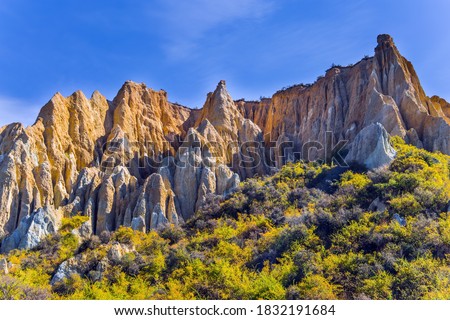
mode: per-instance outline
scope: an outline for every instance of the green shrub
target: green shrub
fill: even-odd
[[[89,218],[90,217],[86,216],[77,215],[69,218],[63,218],[61,224],[60,231],[63,232],[68,232],[78,228],[85,222],[89,220]]]

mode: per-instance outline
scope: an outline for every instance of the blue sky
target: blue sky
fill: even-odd
[[[282,87],[301,82],[312,82],[333,63],[344,65],[358,61],[365,55],[373,55],[377,34],[390,33],[403,55],[412,61],[428,95],[438,94],[450,101],[450,35],[448,24],[450,5],[446,0],[408,1],[274,0],[156,0],[150,1],[128,0],[106,1],[0,0],[0,125],[17,120],[32,125],[40,108],[58,91],[67,96],[80,88],[88,96],[97,89],[111,100],[126,79],[144,83],[154,89],[165,89],[169,95],[169,100],[193,107],[202,107],[207,92],[212,91],[219,80],[225,79],[233,98],[257,99],[261,96],[269,96]]]

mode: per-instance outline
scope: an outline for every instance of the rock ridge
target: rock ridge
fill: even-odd
[[[41,110],[34,125],[25,128],[19,122],[0,127],[0,238],[11,237],[22,221],[44,208],[53,208],[57,215],[84,215],[90,217],[92,232],[113,231],[123,224],[145,232],[169,224],[179,224],[193,216],[209,193],[224,197],[237,188],[242,179],[269,174],[278,167],[302,154],[305,144],[315,142],[324,147],[330,137],[334,142],[348,140],[349,159],[365,165],[370,169],[389,162],[394,155],[388,144],[387,135],[399,135],[409,143],[430,150],[450,154],[450,104],[438,97],[427,98],[412,64],[402,56],[390,35],[379,35],[373,56],[347,67],[333,66],[313,84],[292,86],[259,101],[233,100],[224,80],[220,81],[214,91],[208,94],[202,109],[192,109],[170,102],[164,90],[155,91],[144,84],[126,81],[111,102],[96,90],[88,99],[80,90],[65,98],[57,92]],[[381,138],[368,147],[362,143],[368,134]],[[314,157],[321,158],[323,149],[317,148]]]

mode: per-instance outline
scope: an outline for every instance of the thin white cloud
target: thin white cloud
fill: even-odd
[[[174,59],[181,59],[190,55],[196,50],[200,41],[207,39],[209,31],[217,27],[224,25],[230,25],[245,20],[253,20],[262,18],[274,10],[274,0],[196,0],[186,1],[166,0],[161,2],[156,18],[161,21],[162,25],[160,29],[164,34],[166,41],[165,48],[169,56]]]
[[[20,122],[26,126],[33,124],[37,116],[39,109],[39,107],[28,102],[20,99],[2,96],[0,96],[0,127],[14,122]]]

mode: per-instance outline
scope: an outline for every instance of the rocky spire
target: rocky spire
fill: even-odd
[[[196,127],[199,126],[202,121],[206,119],[210,122],[223,137],[225,141],[236,141],[237,139],[238,123],[243,120],[243,117],[238,110],[231,96],[227,90],[225,81],[221,80],[218,84],[214,92],[207,95],[207,98],[202,110],[201,116],[196,123]]]
[[[377,39],[378,47],[376,47],[382,49],[380,50],[384,50],[387,48],[395,47],[394,41],[392,37],[388,34],[381,34],[377,36]]]

